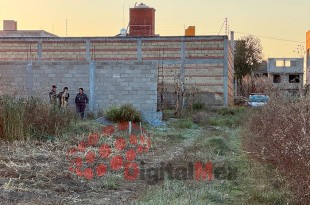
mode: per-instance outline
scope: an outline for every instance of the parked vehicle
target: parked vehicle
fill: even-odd
[[[253,107],[258,107],[263,106],[267,104],[269,100],[269,96],[265,94],[259,93],[253,93],[249,95],[248,103],[247,101],[248,106]]]

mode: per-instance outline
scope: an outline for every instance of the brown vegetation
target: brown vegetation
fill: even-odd
[[[310,146],[310,96],[306,96],[298,99],[294,99],[284,98],[282,93],[274,92],[271,96],[268,106],[252,111],[247,121],[243,135],[243,147],[249,152],[251,156],[262,162],[270,164],[276,168],[285,177],[286,183],[294,193],[296,197],[294,200],[297,204],[310,204]]]
[[[248,75],[246,75],[242,80],[242,85],[240,89],[241,93],[243,96],[247,96],[251,93],[265,93],[271,90],[272,88],[272,83],[270,79],[266,77],[256,77]]]
[[[60,132],[67,130],[71,123],[75,118],[75,112],[69,108],[65,109],[61,109],[56,105],[52,105],[48,102],[44,101],[39,98],[31,97],[18,97],[7,95],[3,95],[5,96],[0,96],[0,138],[7,140],[22,140],[28,137],[37,138],[47,138],[52,135],[54,136],[59,135]]]

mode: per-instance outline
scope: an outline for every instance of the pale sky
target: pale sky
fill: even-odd
[[[299,44],[305,47],[306,30],[310,30],[310,0],[146,0],[142,1],[130,0],[17,0],[0,0],[0,28],[2,31],[3,26],[2,24],[3,20],[13,20],[17,21],[18,30],[31,30],[42,29],[60,36],[113,36],[119,33],[120,29],[127,26],[129,21],[129,8],[142,2],[156,9],[155,26],[155,33],[161,36],[180,36],[184,35],[184,29],[189,26],[196,26],[196,35],[224,35],[226,30],[225,24],[222,28],[225,18],[228,19],[228,31],[235,31],[235,40],[243,36],[249,34],[253,35],[260,39],[263,47],[264,59],[275,57],[301,57],[295,51]]]

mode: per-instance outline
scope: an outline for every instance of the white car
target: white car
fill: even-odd
[[[250,107],[258,107],[263,106],[267,104],[269,100],[269,96],[265,95],[267,94],[252,93],[254,94],[250,94],[249,97],[248,102],[247,102]]]

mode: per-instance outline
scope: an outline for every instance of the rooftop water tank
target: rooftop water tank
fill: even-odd
[[[129,32],[129,36],[154,36],[155,34],[155,9],[151,8],[146,5],[142,3],[132,8],[130,8],[130,13]]]

